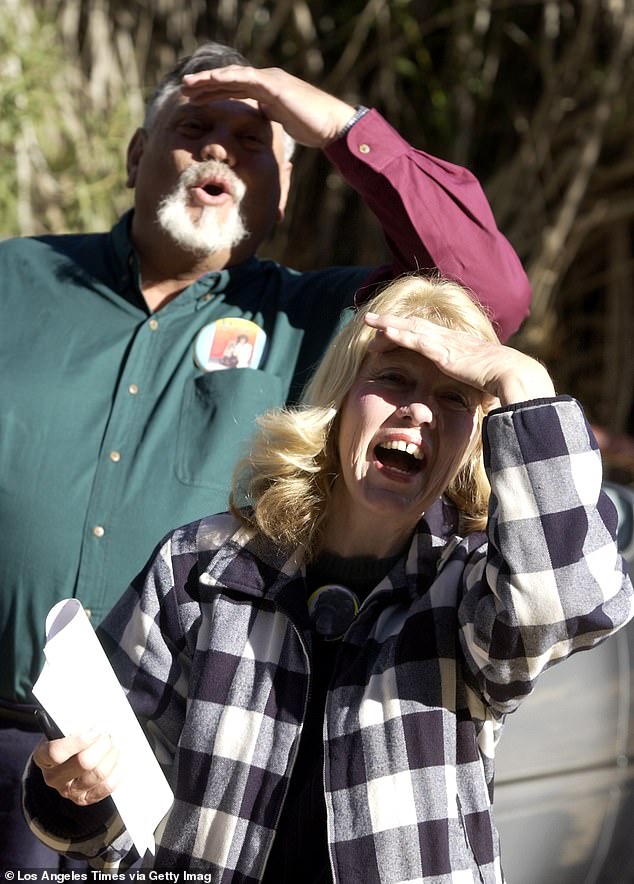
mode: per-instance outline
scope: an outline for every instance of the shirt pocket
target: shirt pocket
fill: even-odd
[[[186,385],[181,406],[176,453],[176,474],[181,483],[213,489],[227,496],[231,487],[232,473],[239,459],[248,452],[248,445],[255,431],[255,417],[267,410],[284,404],[282,380],[278,377],[259,370],[245,368],[221,370],[207,373],[190,380]]]

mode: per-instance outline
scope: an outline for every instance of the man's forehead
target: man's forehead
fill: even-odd
[[[159,119],[163,119],[163,125],[169,125],[170,121],[189,118],[203,120],[222,119],[235,122],[248,123],[270,129],[274,144],[278,145],[278,150],[283,150],[285,133],[282,125],[275,121],[271,121],[261,110],[257,101],[253,99],[242,99],[234,98],[210,100],[201,104],[191,102],[188,97],[184,96],[180,91],[176,91],[168,100],[159,113]]]
[[[224,115],[248,119],[270,125],[270,121],[262,112],[257,101],[250,99],[233,98],[211,99],[202,103],[194,103],[180,92],[176,92],[170,103],[170,110],[171,114],[214,115]]]

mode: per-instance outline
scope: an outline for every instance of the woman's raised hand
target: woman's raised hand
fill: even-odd
[[[489,397],[488,408],[497,403],[507,405],[534,399],[555,396],[554,385],[545,367],[535,359],[501,343],[484,340],[469,333],[450,329],[425,319],[411,317],[405,318],[387,314],[366,313],[365,322],[379,332],[370,346],[370,350],[386,350],[396,347],[403,347],[419,353],[432,361],[443,373],[484,393]]]

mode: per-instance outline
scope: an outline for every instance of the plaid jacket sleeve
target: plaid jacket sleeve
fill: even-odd
[[[193,590],[198,584],[199,546],[210,559],[229,534],[235,532],[236,524],[231,516],[224,514],[209,520],[192,523],[174,532],[159,545],[145,567],[99,627],[98,634],[122,685],[169,780],[173,782],[175,753],[185,714],[189,677],[200,612]],[[93,809],[72,807],[72,815],[60,814],[57,804],[39,801],[31,781],[39,773],[31,767],[25,778],[25,814],[30,827],[41,840],[53,849],[71,856],[89,858],[92,867],[107,870],[124,869],[138,857],[133,844],[116,811],[100,819]]]
[[[501,713],[511,712],[532,689],[540,672],[576,651],[592,647],[624,625],[633,614],[632,586],[616,545],[617,516],[610,499],[601,491],[602,471],[599,448],[577,401],[564,396],[497,409],[486,418],[484,430],[484,458],[492,489],[489,508],[488,543],[475,553],[465,571],[465,587],[459,610],[461,641],[475,685],[491,708]]]

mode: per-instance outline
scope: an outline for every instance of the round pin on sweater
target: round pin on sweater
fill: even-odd
[[[334,641],[339,639],[343,636],[354,619],[359,609],[359,600],[355,593],[347,587],[336,584],[327,584],[314,591],[308,598],[308,605],[309,617],[313,630],[327,641]]]
[[[266,333],[254,322],[238,317],[226,317],[208,324],[200,329],[195,339],[193,349],[194,360],[197,366],[206,372],[234,368],[259,368],[266,340]]]

